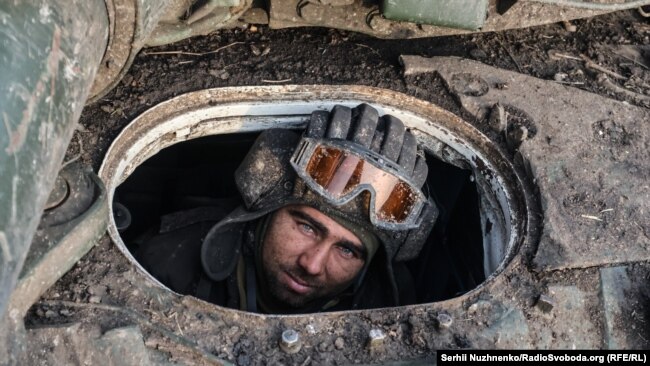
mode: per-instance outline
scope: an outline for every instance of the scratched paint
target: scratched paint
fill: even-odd
[[[2,253],[3,265],[13,261],[13,257],[11,251],[8,241],[4,232],[0,232],[0,252]]]
[[[42,72],[40,77],[33,92],[29,95],[26,106],[22,113],[22,118],[18,126],[15,130],[10,132],[10,139],[9,146],[5,149],[6,153],[10,155],[16,153],[24,145],[30,123],[34,120],[34,113],[42,94],[45,90],[48,79],[50,79],[50,96],[53,96],[55,87],[56,77],[56,68],[59,62],[59,57],[61,37],[61,31],[59,27],[55,25],[50,54],[47,60],[47,68]]]
[[[3,258],[0,262],[0,316],[5,311],[7,297],[16,281],[38,223],[42,210],[59,168],[107,43],[108,25],[104,0],[17,0],[0,2],[0,69],[4,71],[0,75],[0,202],[0,253]]]
[[[42,4],[44,5],[40,8],[39,13],[40,18],[39,19],[41,23],[46,24],[51,22],[52,20],[51,18],[52,12],[48,4]]]

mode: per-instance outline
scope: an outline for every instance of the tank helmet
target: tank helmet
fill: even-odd
[[[302,135],[290,130],[276,129],[266,130],[259,136],[235,174],[236,184],[244,202],[245,209],[251,216],[260,217],[290,204],[305,204],[316,208],[340,222],[347,222],[375,234],[382,244],[388,262],[409,260],[418,255],[436,220],[438,211],[433,201],[420,190],[426,180],[428,169],[423,152],[419,148],[415,137],[398,118],[390,115],[379,116],[378,110],[367,104],[362,104],[354,108],[338,105],[330,111],[317,110],[313,112]]]

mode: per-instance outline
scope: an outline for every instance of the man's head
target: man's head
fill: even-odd
[[[266,130],[261,134],[236,172],[235,180],[245,205],[216,226],[215,234],[238,236],[242,229],[242,223],[265,217],[265,230],[256,236],[256,260],[258,272],[263,278],[274,301],[297,309],[317,299],[327,300],[348,289],[357,290],[363,285],[368,267],[381,270],[389,282],[383,288],[394,303],[398,303],[396,282],[392,276],[392,262],[412,259],[418,254],[430,231],[437,215],[435,204],[420,191],[427,177],[427,164],[414,136],[399,119],[389,115],[380,116],[377,110],[365,103],[353,108],[337,105],[330,111],[314,111],[302,136],[290,130]],[[213,262],[223,261],[223,255],[204,242],[202,258],[206,273],[215,280],[223,278],[211,268]],[[381,251],[382,265],[369,266],[374,254]]]
[[[349,287],[358,276],[368,258],[368,249],[356,235],[338,222],[312,207],[304,205],[289,205],[278,210],[271,215],[262,245],[262,270],[268,286],[268,291],[276,302],[298,308],[303,306],[314,300],[333,297]]]

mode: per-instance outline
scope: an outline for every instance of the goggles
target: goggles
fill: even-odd
[[[378,227],[393,230],[408,229],[420,226],[420,215],[427,201],[420,189],[409,181],[401,171],[400,167],[372,151],[361,148],[356,144],[346,140],[322,140],[303,137],[291,158],[291,163],[298,175],[309,187],[323,196],[332,204],[339,205],[346,203],[363,191],[369,191],[371,196],[369,213],[372,224]]]

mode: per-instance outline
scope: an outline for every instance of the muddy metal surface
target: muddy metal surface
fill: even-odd
[[[87,106],[68,154],[97,168],[111,141],[130,120],[153,105],[185,92],[221,86],[287,84],[369,85],[401,92],[439,105],[461,116],[495,141],[514,162],[535,196],[529,240],[522,244],[519,254],[501,275],[473,294],[439,303],[384,310],[289,317],[261,316],[218,308],[189,297],[178,297],[152,284],[121,255],[107,236],[33,306],[26,321],[32,352],[30,364],[71,360],[80,363],[128,354],[127,363],[220,364],[219,359],[238,364],[343,364],[432,359],[436,348],[650,348],[650,212],[648,150],[650,143],[647,108],[650,79],[645,51],[650,43],[650,22],[631,11],[574,22],[575,32],[560,24],[501,33],[405,41],[384,41],[349,33],[321,29],[269,30],[265,28],[223,31],[213,35],[142,52],[118,88],[93,105]],[[300,352],[289,356],[277,347],[281,332],[291,326],[301,333],[303,344]],[[497,67],[492,69],[475,62],[436,57],[406,74],[398,56],[459,56]],[[369,347],[369,331],[380,328],[386,336],[381,346]],[[507,115],[515,130],[499,119]]]

